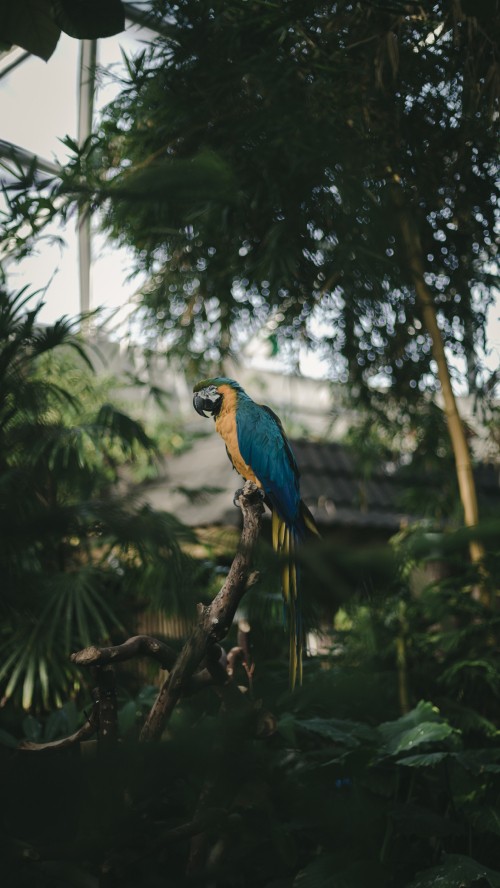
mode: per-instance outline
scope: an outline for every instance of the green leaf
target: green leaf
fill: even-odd
[[[137,721],[138,707],[135,701],[133,700],[126,703],[118,712],[118,719],[119,733],[122,737],[130,732],[135,725]]]
[[[491,748],[493,749],[472,749],[460,751],[454,755],[455,760],[465,769],[475,775],[479,775],[483,773],[500,773],[500,749]]]
[[[342,744],[351,748],[360,746],[362,742],[375,745],[377,744],[377,734],[375,730],[368,726],[358,722],[340,719],[327,719],[318,717],[304,720],[300,720],[295,723],[297,727],[322,737],[323,739]]]
[[[18,744],[18,740],[12,735],[8,732],[0,728],[0,744],[12,748],[17,748]]]
[[[23,719],[22,727],[25,738],[33,742],[40,742],[42,731],[42,727],[39,721],[29,714]]]
[[[62,707],[52,712],[46,720],[44,732],[44,741],[49,742],[60,737],[63,737],[73,733],[81,719],[81,717],[77,711],[74,701],[70,701]]]
[[[366,885],[372,888],[386,888],[388,874],[377,860],[365,860],[357,861],[339,871],[339,861],[338,856],[331,854],[321,854],[296,875],[292,888],[359,888]]]
[[[51,57],[59,40],[60,30],[53,17],[51,0],[12,0],[0,14],[1,35],[3,40],[21,47],[46,61]]]
[[[446,855],[442,864],[421,872],[406,888],[472,888],[482,880],[480,888],[500,888],[500,873],[490,869],[469,857],[461,855]]]
[[[436,753],[419,754],[402,758],[397,760],[396,764],[403,765],[409,767],[432,767],[445,759],[450,754],[446,752],[434,752]]]
[[[72,862],[64,860],[50,860],[41,862],[39,865],[41,872],[45,877],[43,884],[46,885],[50,884],[54,888],[65,888],[70,885],[74,888],[98,888],[99,883],[96,877],[85,871]]]
[[[35,680],[35,671],[37,665],[35,656],[31,656],[28,662],[28,666],[25,675],[22,694],[22,703],[23,709],[28,710],[31,706],[33,699],[33,695]]]
[[[441,742],[455,733],[454,729],[440,717],[439,710],[430,703],[421,700],[415,709],[395,721],[381,724],[379,730],[385,740],[384,754],[392,755],[411,750],[420,745],[430,743]]]
[[[423,806],[415,804],[402,804],[393,806],[389,816],[393,822],[395,832],[401,836],[417,836],[425,838],[434,838],[444,836],[460,835],[464,833],[463,825],[458,824],[448,817],[436,813]]]
[[[491,806],[482,806],[472,811],[468,818],[474,829],[480,832],[492,833],[500,836],[500,813],[498,809]]]
[[[149,710],[154,703],[158,695],[158,687],[154,685],[147,685],[141,689],[136,698],[136,702],[139,707],[143,707]]]
[[[315,859],[297,874],[293,883],[293,888],[333,888],[333,871],[336,860],[333,855],[323,854]]]
[[[80,39],[94,39],[111,36],[124,30],[125,26],[124,8],[120,0],[55,0],[54,4],[55,18],[61,30],[73,37]]]
[[[418,746],[423,744],[441,742],[446,739],[454,733],[454,729],[446,723],[425,722],[412,728],[390,741],[386,748],[389,754],[397,754],[407,750],[413,749]]]

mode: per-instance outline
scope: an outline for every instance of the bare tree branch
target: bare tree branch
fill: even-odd
[[[99,725],[99,704],[97,701],[93,706],[92,710],[84,725],[71,735],[58,740],[45,743],[36,743],[29,741],[22,741],[18,748],[24,751],[40,752],[49,751],[55,751],[70,747],[90,738],[98,731]]]
[[[143,741],[159,739],[173,709],[181,696],[188,696],[210,685],[215,686],[223,699],[229,698],[233,704],[241,701],[242,695],[231,681],[236,656],[228,657],[218,643],[225,637],[230,628],[237,608],[247,588],[255,582],[257,574],[251,572],[252,553],[259,534],[264,509],[260,490],[248,481],[237,499],[243,513],[243,527],[238,549],[225,582],[210,606],[198,605],[199,619],[180,654],[158,639],[145,635],[135,636],[116,646],[102,647],[92,645],[71,655],[71,661],[80,667],[92,669],[96,679],[95,700],[91,715],[80,729],[66,738],[42,744],[25,741],[18,747],[27,751],[60,750],[76,744],[99,732],[99,739],[105,744],[113,744],[117,738],[117,712],[113,670],[110,664],[145,656],[157,661],[162,668],[171,670],[161,689],[144,725],[141,735]],[[244,662],[249,657],[244,654],[241,658]]]
[[[78,665],[83,667],[103,665],[113,662],[122,662],[140,656],[147,656],[157,661],[163,669],[171,669],[175,662],[177,655],[176,651],[154,637],[145,635],[138,635],[130,638],[122,644],[106,647],[98,647],[93,645],[71,655],[71,661]]]
[[[71,655],[71,661],[83,668],[102,666],[111,663],[122,662],[142,656],[148,657],[158,662],[162,668],[169,670],[174,666],[178,652],[161,641],[151,636],[141,635],[131,637],[121,644],[115,646],[103,647],[92,645]],[[184,691],[184,696],[190,696],[211,685],[227,681],[228,675],[225,670],[226,654],[220,647],[215,646],[211,656],[213,669],[204,668],[194,674],[186,685]],[[221,660],[219,670],[215,673],[215,662]]]
[[[259,489],[250,482],[246,482],[238,501],[243,513],[243,527],[239,546],[224,585],[209,607],[199,606],[199,621],[184,646],[168,678],[164,683],[144,725],[141,734],[141,741],[152,741],[160,739],[162,732],[191,677],[211,646],[225,637],[231,625],[238,605],[248,587],[253,549],[257,540],[260,529],[263,511],[263,504]]]

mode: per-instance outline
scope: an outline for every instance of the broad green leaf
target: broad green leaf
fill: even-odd
[[[404,888],[473,888],[480,883],[482,888],[500,888],[500,872],[495,871],[479,863],[472,858],[461,855],[446,855],[443,862],[439,865],[423,871],[409,884]]]
[[[119,733],[122,737],[128,733],[135,725],[137,721],[138,707],[136,702],[132,700],[128,702],[118,710],[118,719]]]
[[[441,717],[438,709],[428,702],[420,701],[416,708],[395,721],[381,724],[379,730],[385,741],[383,753],[393,755],[405,751],[409,751],[422,744],[441,742],[455,733],[453,728],[446,722]]]
[[[82,719],[76,708],[74,701],[70,701],[61,708],[53,711],[49,716],[45,724],[44,736],[44,740],[48,742],[58,738],[66,736],[74,732],[78,724]]]
[[[348,720],[338,719],[333,718],[329,719],[319,717],[303,720],[296,721],[296,727],[315,734],[327,740],[353,748],[365,743],[376,745],[378,739],[376,731],[369,726],[361,723]]]
[[[7,746],[13,748],[17,748],[18,744],[18,740],[12,735],[8,732],[0,728],[0,745]]]
[[[479,775],[483,773],[500,773],[500,749],[496,748],[487,749],[474,749],[464,750],[454,754],[454,759],[465,769],[475,775]]]
[[[409,767],[414,767],[418,768],[423,767],[432,767],[445,759],[450,754],[446,752],[434,752],[436,753],[420,754],[412,756],[408,756],[397,760],[396,764],[403,765]]]
[[[402,733],[401,735],[394,738],[386,745],[386,751],[390,754],[398,754],[407,750],[411,750],[418,746],[423,744],[441,742],[449,737],[454,733],[454,729],[445,722],[440,723],[432,722],[424,722]]]
[[[47,860],[37,865],[40,867],[40,874],[45,876],[43,884],[46,885],[50,884],[54,888],[63,888],[63,886],[71,886],[71,888],[98,888],[99,884],[98,879],[93,875],[72,862],[64,860]]]
[[[22,726],[25,738],[33,742],[40,742],[42,731],[42,726],[40,722],[32,716],[28,714],[23,721]]]
[[[290,713],[286,713],[278,720],[278,731],[288,743],[294,747],[297,743],[296,729],[297,723],[295,717]]]
[[[438,814],[422,805],[409,803],[394,806],[390,814],[395,833],[401,836],[416,836],[424,838],[431,838],[461,835],[465,832],[464,827],[446,816]]]
[[[80,39],[96,39],[100,37],[109,37],[124,30],[125,24],[124,9],[120,0],[55,0],[54,4],[55,18],[61,30],[73,37]]]
[[[481,806],[470,812],[468,818],[474,829],[480,832],[488,832],[500,836],[500,811],[491,805]]]
[[[0,24],[2,32],[2,39],[23,48],[47,61],[55,50],[60,34],[60,29],[53,19],[51,0],[11,0],[2,11],[0,17]]]
[[[140,708],[142,706],[149,709],[155,701],[158,695],[158,687],[154,685],[146,685],[141,689],[136,698],[136,702]]]
[[[322,854],[315,859],[297,874],[293,883],[293,888],[333,888],[334,883],[333,878],[334,867],[336,863],[336,859],[334,855]]]
[[[368,860],[357,861],[346,867],[339,868],[339,860],[337,855],[329,854],[321,854],[297,874],[293,883],[293,888],[360,888],[360,886],[370,886],[370,888],[384,888],[387,884],[387,873],[377,860]]]

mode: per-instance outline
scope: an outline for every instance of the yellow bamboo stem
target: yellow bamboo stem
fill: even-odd
[[[393,188],[394,201],[398,209],[401,234],[406,251],[418,301],[420,306],[425,327],[431,339],[433,356],[436,362],[450,438],[454,455],[460,496],[463,508],[465,526],[470,527],[477,525],[479,518],[476,490],[469,447],[453,390],[441,332],[438,325],[435,305],[430,291],[425,281],[422,247],[419,234],[412,217],[405,206],[401,187],[398,185]],[[484,556],[484,548],[478,541],[470,541],[470,555],[473,562],[480,562]]]

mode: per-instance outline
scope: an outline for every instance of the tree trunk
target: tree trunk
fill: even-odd
[[[418,231],[411,214],[405,205],[402,189],[399,185],[393,188],[394,201],[398,209],[402,240],[405,247],[418,301],[421,309],[424,325],[431,339],[433,356],[437,364],[447,423],[455,460],[460,496],[463,508],[465,525],[469,527],[477,525],[479,518],[475,484],[469,447],[453,390],[441,332],[438,325],[435,306],[431,291],[425,281],[422,247]],[[478,541],[470,541],[470,555],[473,562],[480,562],[484,555],[484,549]]]

